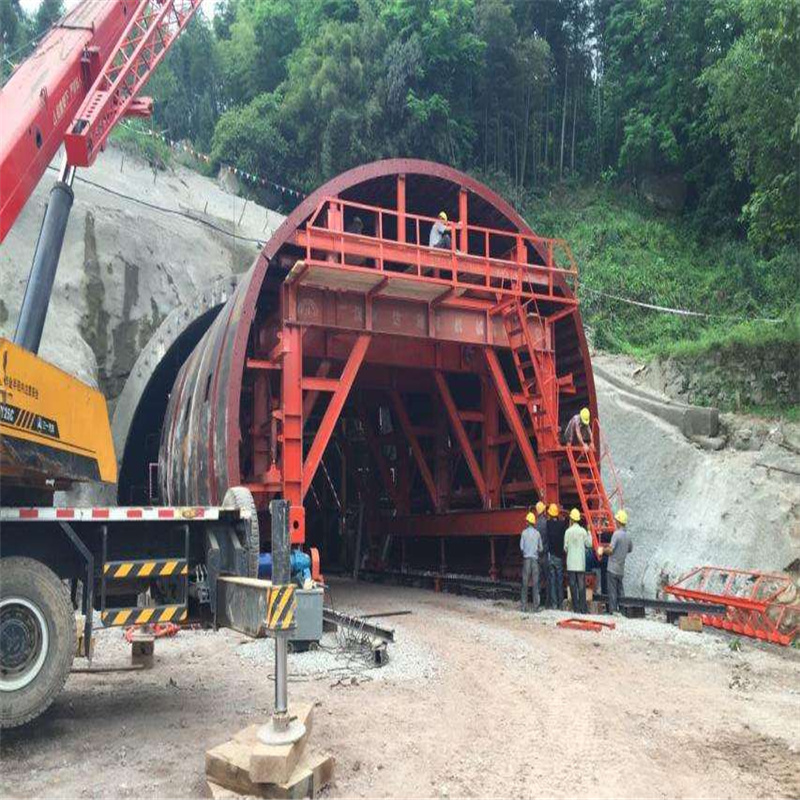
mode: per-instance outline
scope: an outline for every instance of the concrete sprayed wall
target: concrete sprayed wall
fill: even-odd
[[[783,570],[800,556],[800,457],[793,438],[798,434],[792,427],[776,422],[750,421],[751,427],[766,428],[763,437],[751,438],[751,450],[736,449],[743,420],[724,419],[719,438],[690,440],[679,428],[636,404],[637,397],[595,374],[601,423],[623,486],[634,547],[626,567],[625,590],[632,594],[654,595],[661,586],[697,566],[707,565],[760,570]]]
[[[75,198],[42,341],[41,356],[91,384],[102,388],[112,408],[140,353],[169,312],[221,276],[245,272],[283,217],[225,190],[217,183],[181,166],[157,172],[143,161],[112,147],[88,170],[80,170],[74,186]],[[13,336],[44,209],[55,172],[48,171],[0,249],[0,335]],[[89,184],[81,179],[89,180],[111,192]]]

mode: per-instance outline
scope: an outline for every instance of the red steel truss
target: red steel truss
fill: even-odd
[[[620,490],[605,491],[603,479],[615,482],[595,419],[595,448],[578,453],[561,442],[561,430],[583,404],[597,411],[578,311],[576,263],[566,242],[534,235],[511,208],[467,176],[431,162],[401,161],[368,165],[337,178],[306,200],[278,231],[243,286],[229,302],[178,377],[169,403],[161,456],[165,500],[213,499],[225,484],[241,483],[249,487],[261,509],[276,495],[291,501],[294,543],[305,541],[307,514],[318,542],[332,517],[338,518],[334,547],[343,547],[345,529],[354,535],[357,561],[365,553],[373,565],[399,560],[403,565],[435,558],[444,569],[449,540],[460,540],[448,555],[459,569],[488,562],[490,576],[513,572],[518,550],[507,543],[521,532],[527,507],[539,499],[581,509],[597,549],[613,530],[612,505],[622,505]],[[449,208],[450,247],[438,249],[427,244],[437,206]],[[234,364],[243,352],[241,384]]]
[[[701,567],[690,572],[674,584],[666,587],[665,591],[681,600],[725,605],[727,609],[725,616],[701,615],[704,624],[782,645],[790,645],[800,633],[800,582],[787,575],[711,567]]]
[[[125,115],[150,116],[153,102],[148,98],[136,97],[173,42],[189,22],[203,0],[140,0],[133,11],[119,43],[106,62],[76,115],[71,130],[64,136],[68,162],[73,166],[89,167],[103,147],[114,125]]]
[[[511,434],[503,469],[480,463],[464,423],[485,421],[486,411],[460,411],[444,369],[432,370],[436,402],[443,404],[451,433],[458,444],[482,508],[491,509],[497,501],[511,454],[517,448],[531,481],[524,487],[541,497],[559,497],[558,462],[567,461],[583,513],[596,548],[613,529],[612,509],[601,479],[595,451],[564,447],[559,440],[559,395],[573,392],[572,375],[556,376],[552,326],[576,307],[577,268],[568,246],[564,242],[463,223],[450,224],[452,235],[449,250],[425,246],[422,233],[438,220],[415,214],[328,197],[320,202],[305,228],[297,230],[293,241],[305,253],[290,270],[283,287],[282,318],[272,320],[265,337],[279,342],[265,358],[250,359],[248,368],[281,372],[281,395],[274,410],[277,443],[260,480],[248,484],[255,494],[268,497],[279,493],[297,507],[303,505],[356,378],[376,334],[429,339],[457,339],[481,344],[491,380]],[[386,396],[433,510],[444,507],[443,491],[421,440],[436,434],[412,423],[401,389],[386,385]],[[304,333],[314,328],[337,331],[349,352],[338,376],[332,376],[330,361],[323,361],[314,375],[304,374],[303,362]],[[303,421],[322,393],[330,399],[303,460]],[[512,390],[493,344],[511,349],[520,391]],[[374,221],[374,235],[346,232],[342,221],[355,213]],[[386,491],[396,497],[399,489],[374,444],[372,448]],[[439,530],[458,535],[462,520],[451,516]],[[504,532],[519,533],[518,511]],[[464,253],[458,246],[473,241],[481,244]],[[544,264],[531,263],[535,256],[544,253]],[[557,265],[556,254],[564,253],[564,266]]]

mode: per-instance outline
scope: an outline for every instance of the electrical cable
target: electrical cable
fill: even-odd
[[[744,317],[732,315],[706,313],[657,305],[646,303],[607,293],[582,285],[581,290],[603,297],[627,304],[651,310],[683,316],[711,319],[726,319],[744,322],[780,323],[786,321],[781,318]]]
[[[78,175],[75,180],[86,184],[120,198],[146,207],[161,213],[175,215],[204,226],[237,240],[256,244],[260,249],[266,243],[262,240],[240,235],[225,229],[209,221],[178,210],[162,207],[145,200],[137,198],[82,177]],[[48,166],[48,170],[58,172],[59,170],[52,166]]]

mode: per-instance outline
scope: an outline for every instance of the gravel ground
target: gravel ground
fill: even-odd
[[[397,630],[388,665],[373,671],[336,651],[334,637],[326,636],[321,651],[290,655],[290,700],[316,702],[312,747],[337,758],[335,781],[326,791],[328,797],[676,797],[747,798],[800,797],[800,652],[741,639],[741,650],[730,649],[731,638],[717,632],[685,633],[656,620],[615,619],[616,629],[596,633],[558,629],[559,611],[524,616],[511,603],[482,601],[405,588],[336,582],[332,590],[338,608],[365,613],[409,609],[412,614],[378,621]],[[182,631],[177,638],[158,642],[155,668],[149,671],[73,675],[51,711],[31,727],[4,735],[0,744],[0,797],[204,797],[203,753],[249,724],[268,718],[271,701],[272,643],[250,641],[233,632]],[[99,636],[96,664],[127,664],[128,648],[117,630]]]

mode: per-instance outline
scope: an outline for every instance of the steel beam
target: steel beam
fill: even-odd
[[[438,509],[439,501],[433,476],[425,460],[424,454],[414,431],[400,395],[397,391],[392,391],[390,395],[394,411],[403,433],[408,441],[424,482],[427,489],[434,509]]]
[[[371,336],[364,334],[358,336],[339,380],[338,386],[332,396],[303,465],[302,480],[302,497],[306,493],[313,479],[321,459],[329,441],[360,366],[371,341]]]
[[[489,508],[489,500],[486,483],[459,414],[445,377],[439,370],[434,373],[434,378],[449,418],[450,423],[458,441],[471,474],[481,497],[484,508]]]
[[[540,496],[544,495],[544,481],[538,466],[535,455],[502,370],[497,354],[492,348],[484,348],[483,352],[509,426],[515,435],[517,444],[527,469]]]

